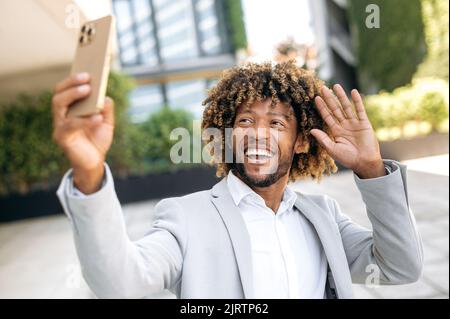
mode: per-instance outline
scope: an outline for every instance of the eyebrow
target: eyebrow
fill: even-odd
[[[288,120],[289,120],[293,117],[292,116],[291,114],[287,115],[282,113],[270,111],[271,112],[267,112],[266,114],[274,116],[280,116],[286,118]],[[244,113],[248,113],[255,114],[255,112],[254,111],[250,109],[246,109],[239,113],[241,114]]]
[[[282,113],[276,112],[268,112],[267,114],[276,116],[280,116],[286,118],[288,120],[292,119],[291,114],[287,115]]]

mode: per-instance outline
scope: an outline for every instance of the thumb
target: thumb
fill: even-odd
[[[321,146],[323,146],[330,155],[331,155],[335,145],[335,142],[331,140],[331,138],[323,131],[319,129],[313,129],[310,131],[313,136],[314,136]]]

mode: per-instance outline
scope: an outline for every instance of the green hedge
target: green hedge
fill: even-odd
[[[20,95],[15,102],[1,109],[0,122],[0,193],[5,193],[11,191],[26,192],[31,185],[44,187],[49,183],[54,182],[55,176],[61,172],[62,167],[67,167],[62,154],[51,139],[52,129],[52,118],[50,110],[51,95],[48,91],[36,97]]]
[[[423,19],[425,27],[425,36],[427,47],[427,55],[423,63],[419,67],[416,77],[428,77],[433,76],[448,80],[449,74],[449,2],[440,0],[422,0]]]
[[[227,21],[227,25],[228,31],[230,35],[232,44],[234,50],[243,49],[247,48],[247,40],[245,27],[244,20],[244,15],[241,0],[224,0],[225,16]]]
[[[349,15],[353,40],[358,64],[358,80],[361,90],[366,93],[375,93],[380,90],[391,91],[396,88],[410,83],[417,70],[418,65],[424,60],[426,49],[422,17],[421,0],[349,0]],[[366,8],[370,3],[378,6],[380,10],[380,28],[367,28],[365,22],[368,15]]]
[[[14,192],[24,193],[34,189],[45,189],[58,183],[63,173],[70,167],[62,152],[52,140],[51,92],[45,92],[37,96],[20,95],[15,102],[0,107],[0,194],[6,194]],[[127,111],[129,104],[128,96],[134,85],[132,80],[123,74],[112,72],[108,82],[107,95],[113,98],[115,102],[116,123],[114,141],[108,154],[107,161],[117,175],[121,176],[175,168],[168,159],[168,151],[175,141],[170,141],[168,132],[175,127],[186,127],[191,130],[190,126],[192,115],[184,111],[165,108],[155,113],[147,122],[137,125],[131,123]]]
[[[365,97],[365,103],[367,112],[370,120],[375,130],[398,128],[403,129],[408,122],[424,122],[428,124],[432,130],[438,130],[448,121],[449,109],[449,103],[448,82],[440,79],[432,78],[423,78],[421,79],[416,79],[409,85],[395,89],[392,93],[385,92],[375,95]]]

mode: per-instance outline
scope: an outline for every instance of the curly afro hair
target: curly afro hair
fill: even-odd
[[[203,113],[202,130],[215,127],[221,131],[222,141],[215,141],[213,137],[204,137],[204,143],[221,143],[210,150],[212,162],[217,168],[216,175],[219,177],[227,174],[231,168],[230,164],[226,163],[221,159],[225,158],[225,128],[233,128],[237,108],[244,103],[246,107],[257,101],[264,101],[268,98],[272,98],[271,107],[280,102],[292,106],[297,122],[298,133],[309,147],[305,153],[295,154],[288,178],[293,181],[309,177],[319,182],[323,174],[329,175],[337,171],[334,161],[310,133],[311,129],[317,128],[329,133],[329,128],[322,119],[314,104],[314,98],[318,96],[323,82],[316,78],[313,72],[300,68],[296,64],[294,59],[290,61],[276,64],[270,62],[258,63],[247,63],[224,71],[217,84],[208,91],[207,97],[202,104],[207,105]],[[220,154],[214,154],[214,149],[219,150]]]

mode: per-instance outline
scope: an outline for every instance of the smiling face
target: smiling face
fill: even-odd
[[[234,163],[231,165],[237,173],[249,186],[260,187],[266,187],[271,185],[276,182],[281,178],[289,174],[294,155],[301,152],[303,150],[301,138],[297,131],[297,120],[291,107],[283,103],[278,103],[274,106],[271,106],[272,99],[267,99],[263,101],[256,101],[247,107],[244,102],[237,110],[233,128],[233,144]]]
[[[203,142],[210,147],[211,162],[216,164],[216,177],[226,176],[231,169],[239,170],[251,177],[253,182],[263,183],[260,178],[269,178],[260,169],[256,170],[256,164],[263,168],[263,163],[255,163],[242,165],[233,161],[235,143],[231,148],[230,141],[231,132],[235,128],[241,127],[240,131],[249,126],[264,128],[272,127],[280,133],[276,149],[280,150],[280,157],[277,168],[279,174],[287,170],[289,176],[289,180],[293,181],[310,177],[314,180],[320,180],[323,175],[329,175],[338,170],[334,162],[327,152],[314,138],[310,133],[313,128],[329,133],[329,128],[321,117],[314,104],[315,97],[319,95],[323,82],[316,77],[315,73],[297,66],[294,60],[274,64],[269,61],[262,63],[254,63],[250,62],[225,70],[217,84],[208,91],[208,95],[202,104],[206,105],[202,120]],[[269,111],[287,114],[291,114],[291,107],[295,115],[288,121],[289,127],[285,127],[280,123],[269,123]],[[292,160],[287,161],[288,153],[295,153],[294,141],[297,141],[295,131],[299,136],[298,146],[300,141],[304,144],[300,153],[295,155]],[[238,122],[237,114],[243,117],[246,107],[244,102],[248,102],[249,108],[256,114],[248,114],[250,119]],[[263,152],[257,153],[253,149],[248,160],[253,156],[262,156],[253,160],[264,161]],[[270,103],[279,101],[287,103],[270,107]],[[273,120],[286,121],[281,117],[272,116]],[[273,176],[264,182],[268,184],[278,176]],[[239,138],[240,132],[236,132],[235,137]],[[298,124],[297,130],[292,126]],[[210,128],[213,134],[207,133]]]

